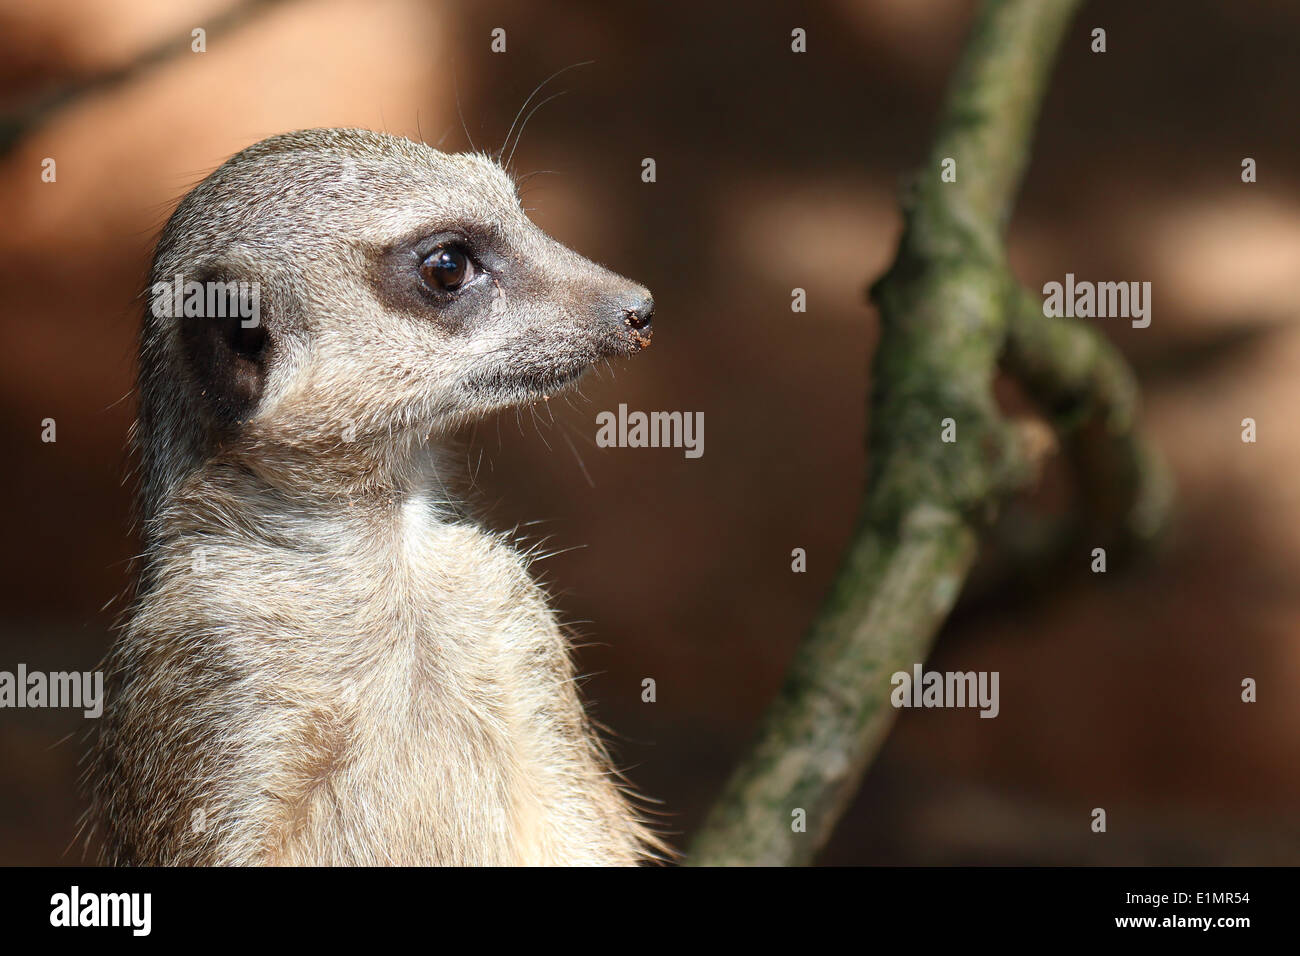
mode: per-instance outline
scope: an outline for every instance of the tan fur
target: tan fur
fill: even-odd
[[[509,179],[486,156],[444,155],[424,146],[365,131],[321,130],[278,136],[236,156],[183,200],[159,243],[152,281],[211,267],[260,282],[270,344],[258,399],[231,419],[212,404],[216,388],[189,365],[176,325],[200,320],[146,318],[141,347],[141,411],[135,437],[142,461],[141,512],[146,549],[138,596],[111,655],[108,703],[89,773],[95,823],[110,864],[632,864],[658,846],[633,811],[578,700],[567,642],[520,552],[467,517],[449,488],[456,476],[438,449],[450,428],[504,405],[537,399],[599,360],[640,347],[618,317],[642,290],[556,244],[525,219]],[[408,236],[461,227],[493,233],[495,273],[452,307],[427,307],[407,293],[407,257],[390,251]]]

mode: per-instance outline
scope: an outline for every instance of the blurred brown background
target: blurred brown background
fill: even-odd
[[[138,302],[154,236],[180,195],[235,150],[281,130],[339,124],[384,129],[459,150],[474,145],[495,150],[528,92],[556,69],[591,59],[547,87],[568,92],[532,117],[516,156],[527,205],[537,223],[574,248],[648,284],[657,299],[655,347],[554,406],[554,424],[508,413],[465,436],[485,517],[566,550],[538,566],[586,642],[579,656],[595,715],[616,732],[615,754],[682,846],[740,753],[822,595],[851,528],[864,471],[864,401],[875,320],[863,290],[889,263],[900,227],[896,187],[926,150],[937,107],[974,9],[966,0],[842,0],[801,8],[764,0],[726,11],[706,5],[309,0],[258,4],[238,16],[227,0],[136,0],[132,3],[0,2],[0,91],[15,139],[0,160],[0,323],[0,436],[6,516],[0,598],[0,669],[92,669],[102,654],[130,555],[125,450]],[[1053,571],[965,602],[940,639],[932,667],[1001,671],[1001,716],[983,721],[972,711],[906,711],[824,856],[828,863],[1300,863],[1300,645],[1300,329],[1294,322],[1300,295],[1300,9],[1290,0],[1089,2],[1071,29],[1049,94],[1029,178],[1010,233],[1014,267],[1031,288],[1062,277],[1153,282],[1152,327],[1100,319],[1143,376],[1147,425],[1177,472],[1181,511],[1164,551],[1102,577],[1088,573],[1086,548]],[[71,711],[0,710],[0,864],[77,862],[75,778],[87,723]],[[677,449],[596,449],[594,414],[623,402],[634,408],[705,412],[705,456],[687,461]],[[1047,475],[1045,507],[1074,508],[1061,475]],[[1089,53],[1091,27],[1107,28],[1109,53]],[[808,549],[809,573],[790,573],[791,548]],[[1108,808],[1109,833],[1091,834],[1089,812]],[[790,313],[793,286],[808,289],[808,314]],[[788,50],[793,26],[808,30],[808,54]],[[1258,679],[1259,703],[1240,703],[1240,681]],[[1259,422],[1259,444],[1241,444],[1240,420]],[[1239,181],[1244,156],[1258,160],[1259,183]],[[208,27],[207,53],[190,52],[192,28]],[[658,703],[640,702],[642,677],[658,680]],[[657,160],[658,183],[640,182],[641,158]],[[507,30],[507,53],[489,52],[492,28]],[[58,182],[41,182],[42,158],[57,159]],[[40,442],[45,417],[57,419],[58,443]]]

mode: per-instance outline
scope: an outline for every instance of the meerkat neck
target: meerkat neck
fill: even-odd
[[[340,525],[356,529],[371,523],[385,524],[418,501],[425,521],[468,520],[463,501],[463,469],[453,466],[454,457],[443,446],[427,440],[413,443],[398,453],[377,450],[358,442],[345,459],[329,453],[329,449],[306,445],[293,448],[269,448],[265,445],[226,450],[165,489],[160,501],[143,504],[142,511],[154,517],[146,529],[146,551],[156,542],[198,532],[219,535],[232,530],[264,539],[268,528],[292,532],[290,538],[328,532],[331,527]]]

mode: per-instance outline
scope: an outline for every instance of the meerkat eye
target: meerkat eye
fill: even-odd
[[[476,274],[474,262],[465,249],[457,245],[448,245],[435,248],[423,261],[420,267],[420,275],[431,290],[438,291],[454,292],[472,280]]]

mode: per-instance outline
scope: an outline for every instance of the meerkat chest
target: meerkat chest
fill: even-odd
[[[470,523],[445,521],[418,500],[382,522],[275,524],[273,537],[203,537],[204,562],[179,559],[137,629],[173,635],[193,652],[174,659],[208,661],[213,669],[237,676],[231,689],[193,709],[193,720],[220,711],[224,738],[248,743],[228,795],[232,815],[268,814],[265,825],[274,860],[346,863],[494,863],[560,859],[572,842],[558,838],[560,820],[585,820],[578,845],[585,846],[608,788],[592,763],[565,640],[521,556],[499,538]],[[231,695],[247,700],[247,706],[230,707]]]
[[[364,595],[356,604],[357,627],[370,635],[355,648],[344,699],[348,797],[333,807],[364,806],[371,817],[366,827],[399,820],[407,849],[435,847],[449,859],[503,862],[515,858],[528,820],[541,819],[551,768],[542,765],[558,751],[586,752],[582,741],[573,735],[576,701],[564,692],[571,675],[566,646],[539,589],[531,582],[518,555],[497,539],[472,526],[432,522],[412,504],[385,563],[357,573]],[[468,832],[474,837],[459,847],[460,834]],[[345,814],[332,825],[349,825]]]
[[[469,717],[482,712],[484,717],[505,714],[543,675],[536,672],[540,663],[567,658],[563,641],[540,589],[531,580],[519,555],[498,538],[471,524],[439,521],[419,498],[405,504],[391,538],[342,558],[348,566],[337,577],[350,582],[349,631],[360,636],[346,647],[351,665],[362,679],[423,709],[454,709]]]

